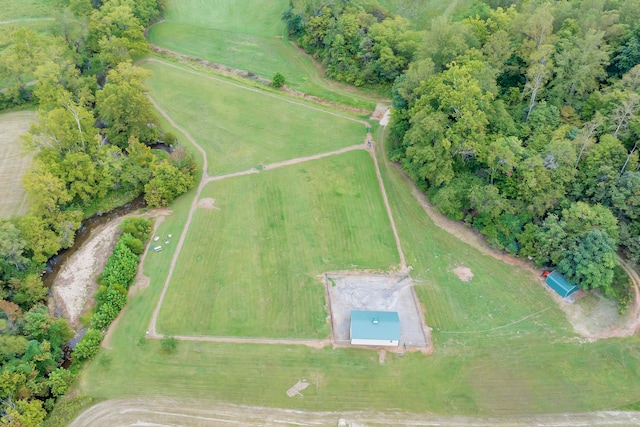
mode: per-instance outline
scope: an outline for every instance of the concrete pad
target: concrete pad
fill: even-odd
[[[334,341],[338,344],[349,344],[350,314],[351,310],[392,311],[398,312],[400,323],[400,346],[427,347],[428,343],[423,326],[422,314],[413,292],[411,279],[407,276],[385,275],[335,274],[327,273],[326,278],[327,293],[329,297]]]

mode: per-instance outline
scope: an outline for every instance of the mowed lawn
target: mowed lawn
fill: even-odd
[[[168,0],[165,15],[165,20],[149,29],[148,39],[152,43],[179,52],[255,73],[270,80],[276,72],[281,72],[285,77],[288,85],[298,90],[343,104],[364,108],[373,109],[378,97],[355,91],[350,87],[325,80],[320,72],[309,58],[303,55],[287,40],[285,27],[280,18],[288,6],[288,0]]]
[[[155,74],[145,82],[151,89],[151,95],[168,114],[194,137],[206,152],[209,164],[208,171],[209,175],[219,175],[295,158],[334,150],[364,142],[366,130],[363,122],[334,114],[302,101],[295,101],[232,82],[167,64],[150,61],[143,65]]]
[[[146,328],[160,293],[175,245],[147,257],[144,267],[152,285],[133,294],[109,342],[84,373],[79,391],[99,399],[139,397],[169,397],[306,410],[339,411],[366,410],[398,410],[421,414],[500,416],[516,421],[521,415],[619,409],[640,401],[640,336],[588,343],[573,334],[565,316],[529,273],[482,254],[435,226],[412,196],[410,185],[391,167],[383,167],[382,172],[408,260],[414,267],[412,274],[419,283],[418,290],[429,324],[435,325],[436,352],[428,356],[418,353],[399,355],[389,352],[383,365],[379,363],[378,352],[366,349],[328,348],[317,350],[302,346],[229,344],[181,341],[175,354],[163,354],[159,340],[144,340]],[[185,222],[193,191],[172,205],[173,213],[160,226],[159,235],[179,234]],[[302,377],[308,379],[312,385],[303,392],[304,398],[289,398],[284,392]],[[470,266],[475,276],[470,282],[461,282],[449,269],[460,265]],[[507,307],[503,313],[493,312],[492,307]],[[491,303],[479,302],[489,295],[493,298]],[[216,197],[211,186],[206,196]],[[252,177],[266,179],[267,172]],[[548,310],[525,319],[542,308]],[[458,293],[461,301],[452,305]],[[177,305],[167,298],[166,304]]]
[[[35,119],[35,111],[23,111],[0,114],[0,194],[4,195],[0,206],[0,217],[8,217],[12,215],[20,215],[26,213],[28,206],[27,195],[22,184],[22,176],[31,162],[31,155],[22,156],[22,144],[19,136],[29,130],[30,125]]]
[[[327,337],[328,330],[325,294],[320,275],[326,271],[353,269],[389,270],[398,266],[399,259],[388,217],[384,207],[370,154],[364,150],[348,153],[241,177],[231,178],[211,183],[203,191],[202,197],[215,199],[215,209],[199,208],[196,212],[159,316],[157,331],[165,334],[294,338]]]

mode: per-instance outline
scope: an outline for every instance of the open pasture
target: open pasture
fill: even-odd
[[[366,131],[364,123],[328,112],[313,105],[280,97],[275,95],[187,69],[149,60],[144,66],[155,74],[145,82],[152,90],[151,95],[165,111],[194,137],[207,153],[209,175],[217,175],[244,170],[271,163],[334,150],[364,142]]]
[[[0,217],[24,214],[28,208],[27,195],[22,184],[22,176],[27,169],[31,161],[31,155],[22,156],[22,145],[20,141],[20,135],[26,132],[31,124],[35,119],[35,113],[31,111],[23,111],[19,112],[0,114],[0,194],[4,195],[0,206]]]
[[[284,25],[280,18],[288,5],[288,0],[275,0],[271,1],[253,0],[238,1],[234,0],[168,0],[164,21],[152,27],[147,37],[151,43],[171,50],[255,73],[270,80],[276,72],[280,72],[285,76],[288,86],[307,93],[353,107],[373,109],[378,97],[358,92],[347,86],[325,80],[311,60],[297,51],[295,47],[288,41]]]
[[[226,179],[208,184],[201,197],[214,199],[216,203],[196,211],[158,319],[158,332],[165,334],[292,338],[314,338],[328,336],[329,325],[326,321],[325,294],[319,275],[328,270],[362,269],[387,270],[398,266],[398,256],[390,226],[377,183],[371,157],[365,150],[348,153],[246,176]]]

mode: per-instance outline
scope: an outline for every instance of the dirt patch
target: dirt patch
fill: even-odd
[[[116,243],[118,236],[118,226],[124,217],[120,217],[96,229],[92,238],[87,242],[74,254],[68,259],[56,278],[52,288],[56,307],[60,309],[72,327],[77,327],[79,318],[88,307],[92,305],[92,297],[97,289],[96,278],[104,269],[108,257]]]
[[[214,205],[216,204],[215,203],[215,199],[211,198],[204,198],[200,200],[199,199],[198,206],[199,208],[208,209],[214,209],[218,210],[221,209]]]
[[[386,357],[386,352],[384,349],[380,349],[378,353],[379,357],[379,362],[380,364],[384,364]]]
[[[387,105],[378,103],[373,113],[371,114],[370,119],[371,120],[381,121],[390,107]]]
[[[466,267],[458,267],[453,270],[453,271],[460,280],[464,281],[462,282],[467,282],[471,280],[474,276],[474,275],[470,268]]]

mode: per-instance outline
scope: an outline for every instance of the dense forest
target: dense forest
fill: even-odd
[[[191,155],[176,144],[175,137],[162,131],[145,94],[144,80],[149,73],[132,62],[149,51],[143,29],[161,16],[158,0],[110,0],[106,1],[60,0],[55,23],[50,32],[36,32],[24,27],[3,35],[3,48],[0,52],[0,81],[5,83],[6,90],[0,94],[0,109],[37,107],[37,120],[24,137],[25,149],[34,152],[32,166],[22,179],[31,205],[25,216],[0,220],[0,424],[11,426],[38,426],[69,386],[78,367],[68,370],[60,367],[63,357],[63,344],[75,335],[65,319],[52,316],[46,305],[47,290],[40,277],[47,260],[61,249],[72,245],[76,231],[84,218],[128,202],[143,193],[150,207],[166,205],[194,185],[196,165]],[[80,347],[86,349],[75,359],[85,359],[93,352],[95,341],[125,303],[128,283],[122,272],[137,268],[137,259],[146,234],[136,222],[124,236],[110,262],[119,275],[104,273],[92,332]],[[173,153],[169,155],[148,146],[160,142],[175,145]],[[143,221],[143,227],[148,234],[149,225]]]
[[[636,264],[640,261],[640,175],[638,155],[640,124],[640,4],[638,0],[526,1],[479,1],[464,15],[453,19],[437,18],[417,37],[406,22],[369,1],[294,1],[283,17],[293,38],[325,65],[327,75],[348,82],[378,84],[393,80],[389,152],[443,213],[480,231],[492,246],[557,270],[584,289],[597,289],[619,302],[622,309],[631,301],[629,278],[619,265],[618,252]],[[393,52],[395,67],[386,67]],[[394,26],[385,37],[380,29]]]

